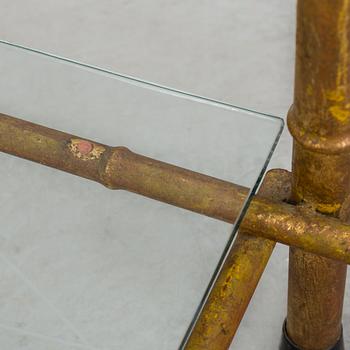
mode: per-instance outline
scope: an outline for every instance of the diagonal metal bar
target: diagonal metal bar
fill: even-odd
[[[190,350],[204,350],[208,349],[217,350],[224,350],[228,349],[237,330],[252,297],[260,278],[263,273],[275,246],[275,242],[264,238],[247,235],[242,229],[238,234],[228,257],[227,258],[218,278],[188,341],[185,349]],[[289,199],[291,190],[291,175],[288,171],[280,170],[271,170],[267,174],[259,191],[259,195],[273,200],[280,201]]]

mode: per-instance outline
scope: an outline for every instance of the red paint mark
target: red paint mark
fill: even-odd
[[[77,144],[77,148],[79,152],[83,155],[87,155],[88,154],[92,151],[93,147],[93,146],[90,142],[82,140],[82,141]]]

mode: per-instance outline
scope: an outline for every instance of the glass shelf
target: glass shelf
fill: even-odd
[[[0,234],[1,283],[0,290],[0,345],[7,348],[19,348],[24,341],[27,349],[129,349],[178,349],[200,310],[214,273],[220,270],[224,255],[231,246],[238,228],[238,224],[231,225],[127,192],[107,190],[99,184],[1,153],[1,212],[2,228]],[[261,114],[216,101],[196,96],[5,42],[0,42],[0,112],[110,145],[125,146],[137,153],[248,187],[250,191],[237,222],[242,218],[263,174],[283,128],[283,121],[279,118]]]

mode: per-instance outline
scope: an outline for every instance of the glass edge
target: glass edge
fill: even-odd
[[[85,63],[54,54],[37,49],[0,39],[0,43],[8,46],[44,56],[53,58],[63,62],[68,63],[110,75],[125,81],[146,87],[155,90],[180,97],[190,99],[202,103],[206,103],[215,106],[232,110],[243,112],[268,119],[270,121],[274,120],[283,124],[284,120],[280,117],[273,115],[234,105],[228,103],[202,96],[197,95],[173,88],[137,78],[132,76],[126,75],[96,66]]]
[[[244,112],[268,119],[270,121],[274,120],[280,123],[279,131],[275,137],[273,144],[263,166],[260,171],[253,186],[249,192],[241,210],[240,214],[234,223],[234,227],[223,252],[202,299],[188,328],[178,350],[183,350],[186,346],[213,288],[236,239],[238,230],[251,201],[258,188],[267,168],[273,154],[279,141],[285,125],[284,119],[277,116],[230,104],[225,102],[186,92],[166,86],[160,85],[153,82],[140,79],[132,76],[126,75],[96,66],[85,63],[26,46],[0,39],[0,43],[8,46],[52,58],[75,65],[108,74],[126,81],[132,83],[160,91],[180,97],[189,99],[208,104],[215,105],[218,107]]]
[[[178,349],[181,350],[185,350],[187,344],[190,338],[202,312],[206,304],[225,263],[231,251],[237,236],[238,231],[241,223],[249,207],[251,201],[254,195],[259,187],[262,180],[267,169],[268,165],[277,146],[281,136],[284,129],[284,120],[282,119],[282,123],[276,136],[269,153],[257,177],[254,185],[249,192],[242,207],[240,214],[236,220],[233,225],[233,230],[230,236],[213,274],[206,290],[187,330]]]

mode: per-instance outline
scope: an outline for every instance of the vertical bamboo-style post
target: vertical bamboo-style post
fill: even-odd
[[[294,137],[292,183],[292,199],[306,210],[314,210],[327,215],[348,219],[348,204],[350,184],[350,25],[350,0],[299,0],[297,12],[297,35],[294,102],[288,117],[289,130]],[[285,331],[294,349],[313,350],[341,349],[341,322],[346,270],[346,266],[342,263],[305,252],[295,248],[290,248],[288,307]]]

